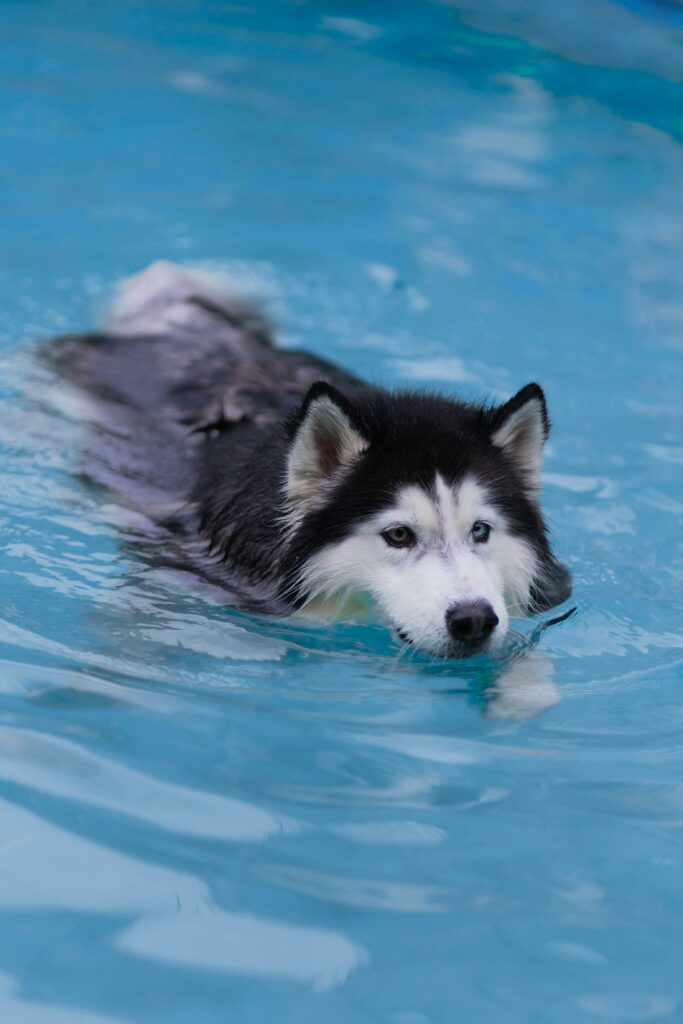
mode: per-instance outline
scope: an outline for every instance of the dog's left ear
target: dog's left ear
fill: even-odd
[[[306,501],[321,493],[326,484],[337,479],[359,459],[370,444],[359,425],[351,403],[333,387],[325,382],[315,382],[307,393],[295,423],[295,431],[287,461],[286,493],[289,500],[295,503]]]
[[[543,445],[548,437],[550,426],[544,394],[540,386],[535,383],[529,383],[506,403],[493,410],[491,424],[491,441],[511,458],[521,475],[528,493],[534,497],[539,488]]]

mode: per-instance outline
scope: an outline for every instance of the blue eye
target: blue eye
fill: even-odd
[[[475,543],[485,543],[488,541],[491,531],[491,526],[483,521],[476,521],[470,531],[470,536]]]

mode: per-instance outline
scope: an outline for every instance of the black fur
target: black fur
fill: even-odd
[[[297,572],[314,551],[343,537],[351,525],[382,507],[403,484],[417,483],[429,488],[437,472],[453,484],[472,472],[487,488],[514,531],[534,546],[542,568],[532,593],[532,610],[547,609],[570,594],[570,576],[551,553],[544,521],[536,500],[525,495],[517,467],[490,439],[504,419],[532,397],[541,401],[546,435],[549,425],[543,392],[537,384],[528,385],[505,405],[490,409],[423,392],[389,392],[366,385],[351,374],[310,354],[277,349],[263,320],[246,307],[210,303],[199,294],[189,299],[197,315],[164,335],[95,334],[58,339],[46,347],[47,356],[63,375],[96,398],[96,430],[91,432],[84,468],[86,475],[116,492],[120,500],[145,513],[158,527],[153,559],[191,567],[225,589],[227,603],[274,612],[286,612],[306,597],[296,587]],[[337,404],[367,444],[367,452],[335,485],[320,507],[308,514],[295,535],[286,541],[282,525],[283,490],[288,452],[312,402],[324,394]]]
[[[308,516],[285,553],[283,564],[288,579],[295,578],[308,557],[323,546],[342,539],[352,525],[383,508],[399,488],[412,483],[430,489],[438,472],[447,483],[456,484],[470,473],[486,487],[494,504],[502,510],[512,532],[521,536],[537,550],[541,571],[533,589],[531,610],[545,610],[563,601],[572,592],[569,571],[557,562],[550,548],[546,525],[537,502],[526,495],[518,468],[490,439],[504,419],[532,397],[541,399],[546,437],[549,426],[544,397],[539,384],[530,384],[504,406],[492,408],[469,404],[428,392],[391,392],[367,386],[356,391],[351,402],[344,398],[340,404],[368,444],[367,453],[340,483],[323,507]],[[326,393],[338,401],[336,390],[317,383],[302,404],[304,412],[313,397]],[[303,417],[301,412],[293,422],[300,423]]]

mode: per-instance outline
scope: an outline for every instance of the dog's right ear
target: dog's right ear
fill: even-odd
[[[308,391],[294,425],[294,432],[287,461],[286,493],[290,503],[305,502],[320,493],[328,483],[337,479],[359,459],[370,444],[358,423],[353,408],[346,398],[326,382],[315,382]]]

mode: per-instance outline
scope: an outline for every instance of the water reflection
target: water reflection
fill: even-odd
[[[530,651],[522,654],[503,669],[497,677],[494,686],[487,691],[488,698],[485,713],[489,719],[515,719],[520,720],[532,718],[551,708],[561,700],[560,692],[554,681],[554,667],[552,659],[542,651]]]

